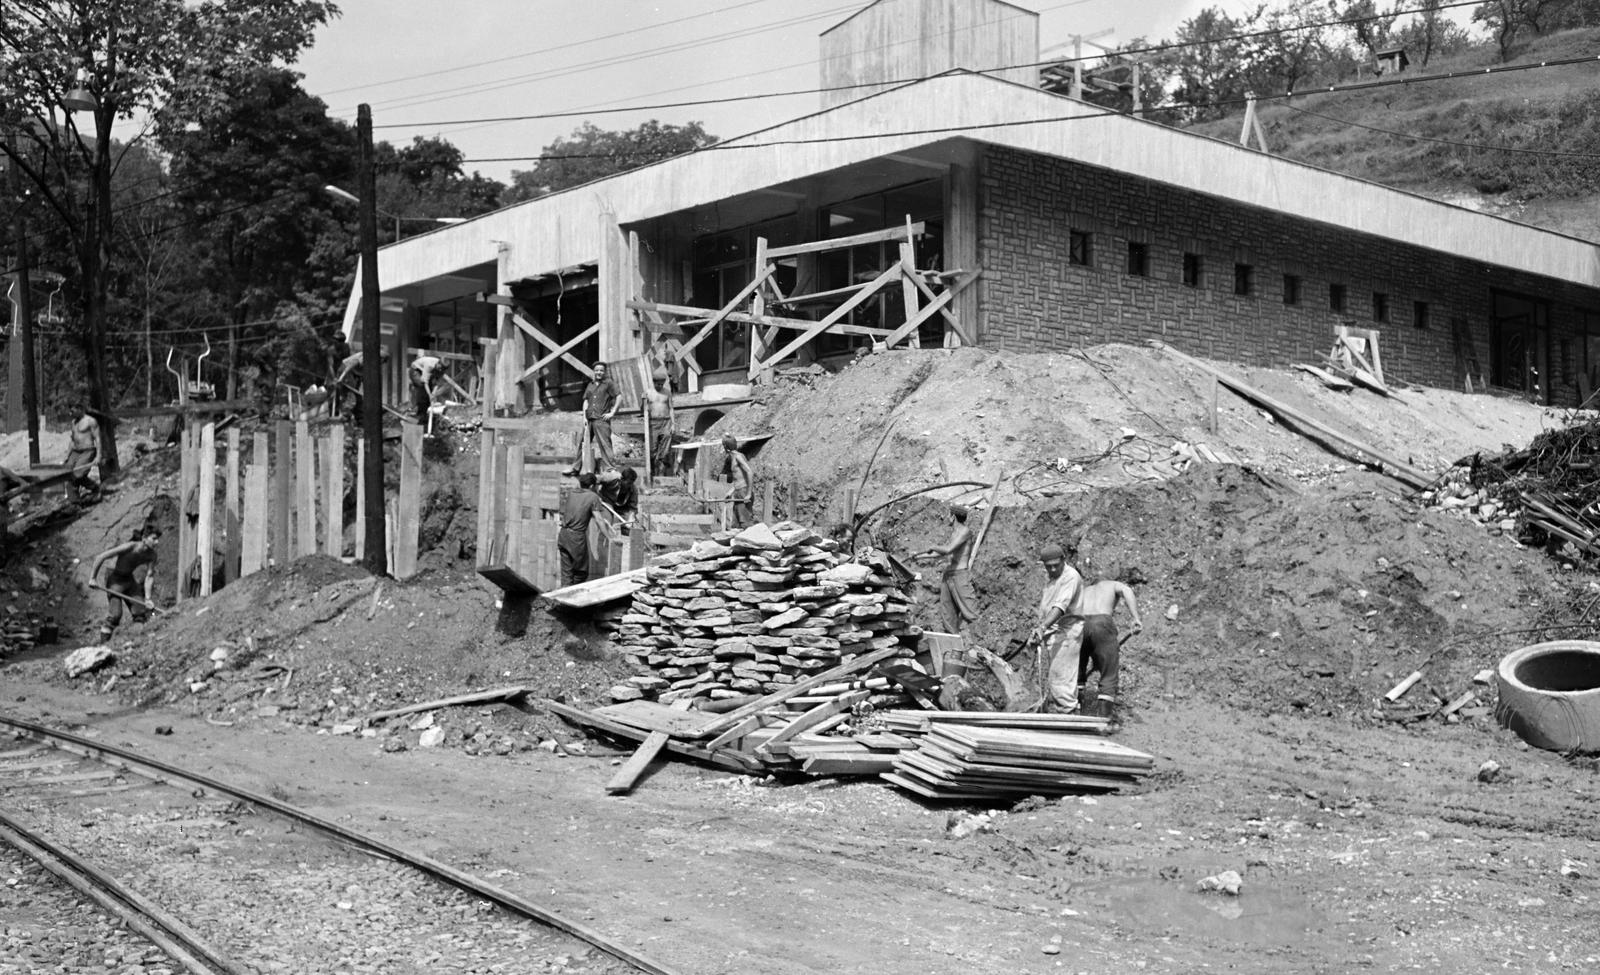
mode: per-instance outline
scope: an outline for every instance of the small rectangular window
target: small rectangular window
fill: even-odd
[[[1372,298],[1372,317],[1375,322],[1384,323],[1390,321],[1389,297],[1386,293],[1374,292]]]
[[[1254,293],[1254,271],[1253,266],[1248,264],[1236,263],[1234,270],[1234,294],[1242,296],[1247,296]]]
[[[1343,284],[1331,283],[1328,291],[1330,311],[1343,312],[1346,307],[1346,289]]]
[[[1092,243],[1092,235],[1089,231],[1071,230],[1069,238],[1069,264],[1079,266],[1092,266],[1093,262]]]
[[[1182,284],[1191,287],[1200,287],[1202,282],[1203,262],[1201,255],[1194,253],[1187,252],[1183,254],[1182,271]]]
[[[1418,329],[1426,329],[1430,327],[1429,314],[1430,309],[1428,303],[1423,301],[1413,301],[1413,326]]]
[[[1147,277],[1149,273],[1149,257],[1148,244],[1129,241],[1127,255],[1127,274],[1132,276]]]
[[[1302,300],[1302,283],[1301,278],[1295,275],[1284,274],[1283,279],[1283,304],[1288,305],[1299,305]]]

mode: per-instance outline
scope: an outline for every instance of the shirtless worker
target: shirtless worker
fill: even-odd
[[[1059,545],[1052,543],[1044,546],[1038,554],[1047,576],[1038,607],[1038,621],[1030,636],[1030,641],[1042,647],[1041,659],[1049,659],[1046,698],[1047,710],[1063,713],[1074,713],[1078,706],[1079,665],[1084,625],[1082,603],[1082,580],[1080,574],[1067,563],[1065,552]]]
[[[1142,631],[1142,622],[1134,593],[1125,583],[1113,580],[1101,580],[1084,588],[1081,603],[1084,618],[1079,683],[1085,684],[1091,671],[1099,671],[1099,686],[1095,704],[1086,713],[1114,720],[1118,701],[1120,667],[1119,658],[1120,643],[1114,617],[1117,605],[1125,605],[1131,619],[1131,634]]]
[[[125,601],[134,600],[136,587],[139,583],[134,574],[141,566],[145,568],[142,585],[144,607],[142,611],[129,604],[130,615],[141,621],[155,606],[153,599],[154,572],[156,563],[156,546],[162,533],[155,526],[146,526],[130,541],[114,547],[97,556],[91,566],[90,579],[94,582],[99,576],[101,567],[110,560],[112,564],[106,575],[104,585],[107,590],[107,616],[100,632],[101,643],[109,641],[115,629],[120,623]]]
[[[596,481],[595,474],[584,472],[578,476],[578,488],[570,493],[561,501],[558,546],[562,586],[569,586],[588,581],[589,572],[588,531],[596,510],[602,502],[594,489]]]
[[[950,505],[950,511],[954,521],[952,534],[945,545],[931,547],[915,554],[917,559],[944,556],[949,558],[942,572],[939,590],[939,601],[945,624],[951,633],[959,634],[963,623],[971,622],[977,617],[972,607],[975,602],[966,563],[971,553],[974,537],[966,523],[969,511],[964,505]]]
[[[731,528],[742,529],[754,524],[753,495],[753,475],[749,461],[738,448],[737,438],[730,434],[725,434],[720,440],[725,452],[723,472],[725,480],[731,481],[728,497],[732,503]]]
[[[63,465],[71,472],[73,500],[95,500],[98,496],[98,488],[90,473],[95,467],[100,455],[100,425],[80,401],[74,404],[72,410],[74,418],[69,435],[69,450]]]
[[[676,471],[671,449],[675,417],[673,396],[666,371],[659,371],[654,374],[651,388],[645,393],[651,439],[650,449],[654,475],[671,475]]]

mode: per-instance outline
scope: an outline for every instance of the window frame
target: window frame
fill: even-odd
[[[1127,255],[1126,272],[1128,276],[1146,278],[1150,277],[1150,259],[1149,246],[1146,242],[1129,240],[1127,244]]]
[[[1181,282],[1184,286],[1198,289],[1203,287],[1204,281],[1204,256],[1194,251],[1184,251],[1182,261]]]
[[[1372,321],[1379,323],[1389,323],[1392,315],[1389,294],[1385,292],[1373,291],[1372,296]]]
[[[1248,297],[1256,295],[1254,266],[1250,264],[1241,262],[1234,262],[1234,279],[1233,292],[1235,296]]]
[[[1075,228],[1069,228],[1068,266],[1094,268],[1094,244],[1092,231]]]
[[[1346,285],[1336,282],[1329,282],[1328,305],[1330,312],[1342,313],[1346,311],[1348,304],[1348,295]]]
[[[1283,276],[1283,304],[1287,306],[1300,306],[1303,302],[1303,279],[1298,275],[1286,273]]]

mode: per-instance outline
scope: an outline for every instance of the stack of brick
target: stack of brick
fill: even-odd
[[[685,698],[727,698],[772,692],[860,653],[902,645],[910,659],[922,630],[909,622],[911,600],[893,580],[864,565],[842,561],[837,543],[790,521],[771,526],[760,524],[738,533],[721,532],[685,551],[658,556],[647,567],[648,584],[636,593],[614,636],[619,649],[639,664],[643,673],[611,691],[618,700],[645,697],[669,702]]]

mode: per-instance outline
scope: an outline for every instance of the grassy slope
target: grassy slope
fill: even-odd
[[[1425,142],[1411,136],[1482,146],[1502,146],[1600,154],[1600,67],[1598,63],[1422,83],[1348,93],[1298,96],[1291,107],[1281,99],[1262,105],[1260,115],[1271,151],[1292,159],[1575,236],[1600,241],[1600,158],[1570,158]],[[1536,39],[1513,55],[1512,64],[1600,55],[1600,29],[1585,29]],[[1499,64],[1492,46],[1412,70],[1413,75],[1463,71]],[[1195,126],[1193,131],[1229,140],[1237,140],[1241,117]]]

